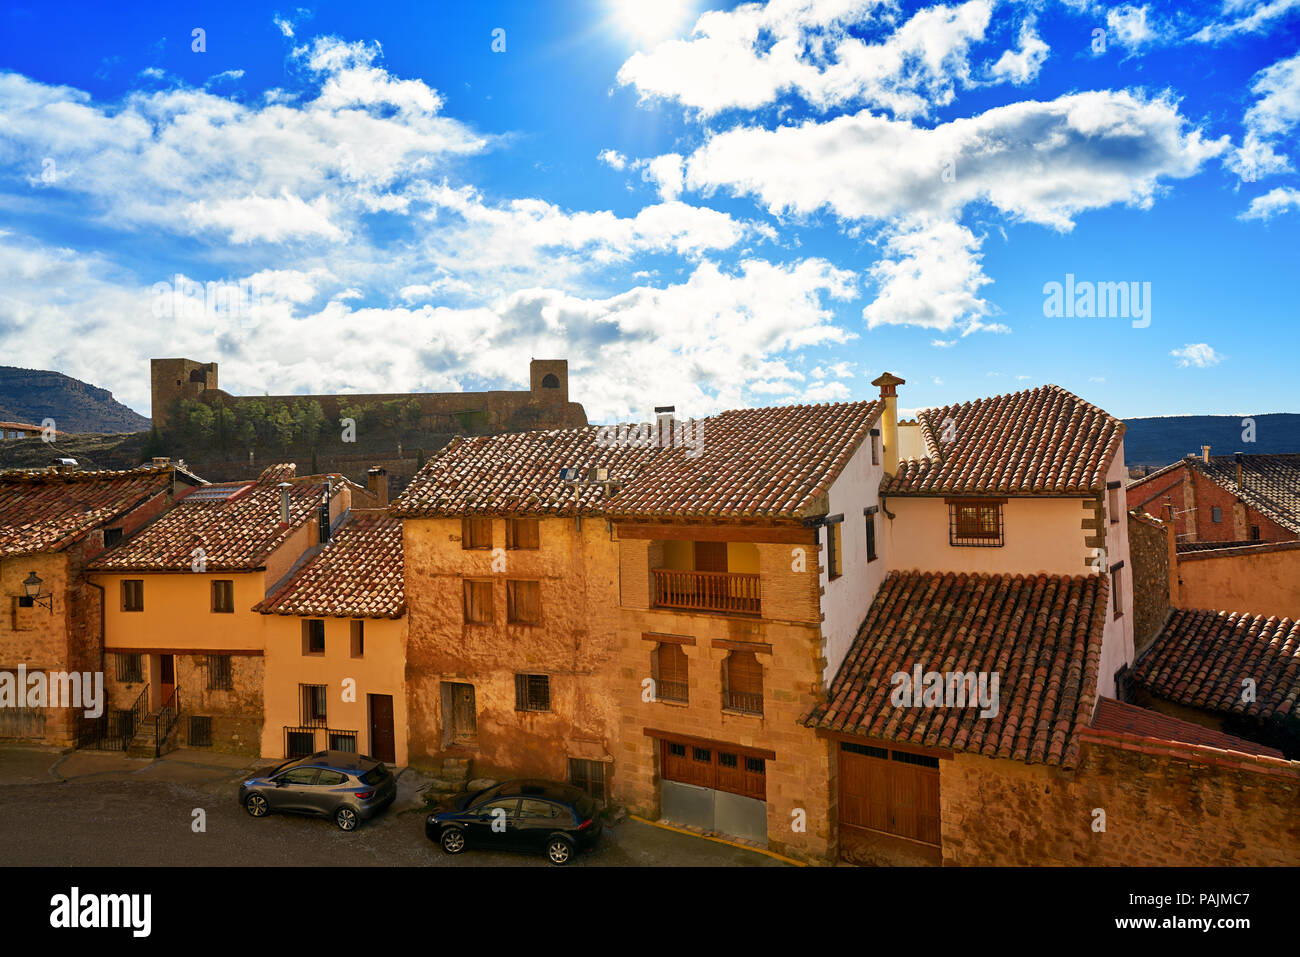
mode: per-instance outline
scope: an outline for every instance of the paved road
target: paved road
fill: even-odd
[[[309,866],[550,866],[544,859],[524,854],[473,851],[454,858],[444,854],[423,836],[423,806],[415,792],[415,776],[400,776],[398,801],[381,816],[348,834],[324,819],[274,815],[252,820],[236,802],[238,783],[247,773],[240,760],[204,752],[174,753],[159,761],[134,761],[116,755],[64,754],[48,750],[0,748],[0,865],[109,866],[175,865],[218,866],[300,865]],[[598,849],[575,860],[573,866],[780,866],[780,862],[764,855],[629,820],[607,829]],[[195,809],[204,811],[205,831],[194,832]]]

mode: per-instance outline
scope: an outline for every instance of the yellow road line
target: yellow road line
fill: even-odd
[[[772,851],[734,842],[718,837],[706,835],[660,822],[647,819],[633,814],[628,814],[631,819],[656,827],[693,837],[699,838],[767,856],[795,866],[806,867],[806,863],[782,855]]]

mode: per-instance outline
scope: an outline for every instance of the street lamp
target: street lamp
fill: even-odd
[[[32,604],[52,609],[52,596],[40,597],[40,591],[43,580],[37,576],[33,569],[22,583],[25,589],[26,597]]]

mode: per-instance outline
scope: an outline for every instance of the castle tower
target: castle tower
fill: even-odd
[[[551,404],[567,404],[569,400],[567,359],[531,359],[530,364],[530,391],[534,400],[540,403]]]
[[[218,389],[217,363],[203,363],[184,358],[151,359],[151,416],[154,425],[160,428],[165,425],[168,409],[172,402],[178,399],[197,399],[204,391]]]

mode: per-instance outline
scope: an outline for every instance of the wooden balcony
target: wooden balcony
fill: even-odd
[[[654,607],[758,616],[761,610],[759,574],[720,572],[688,571],[651,568]]]

